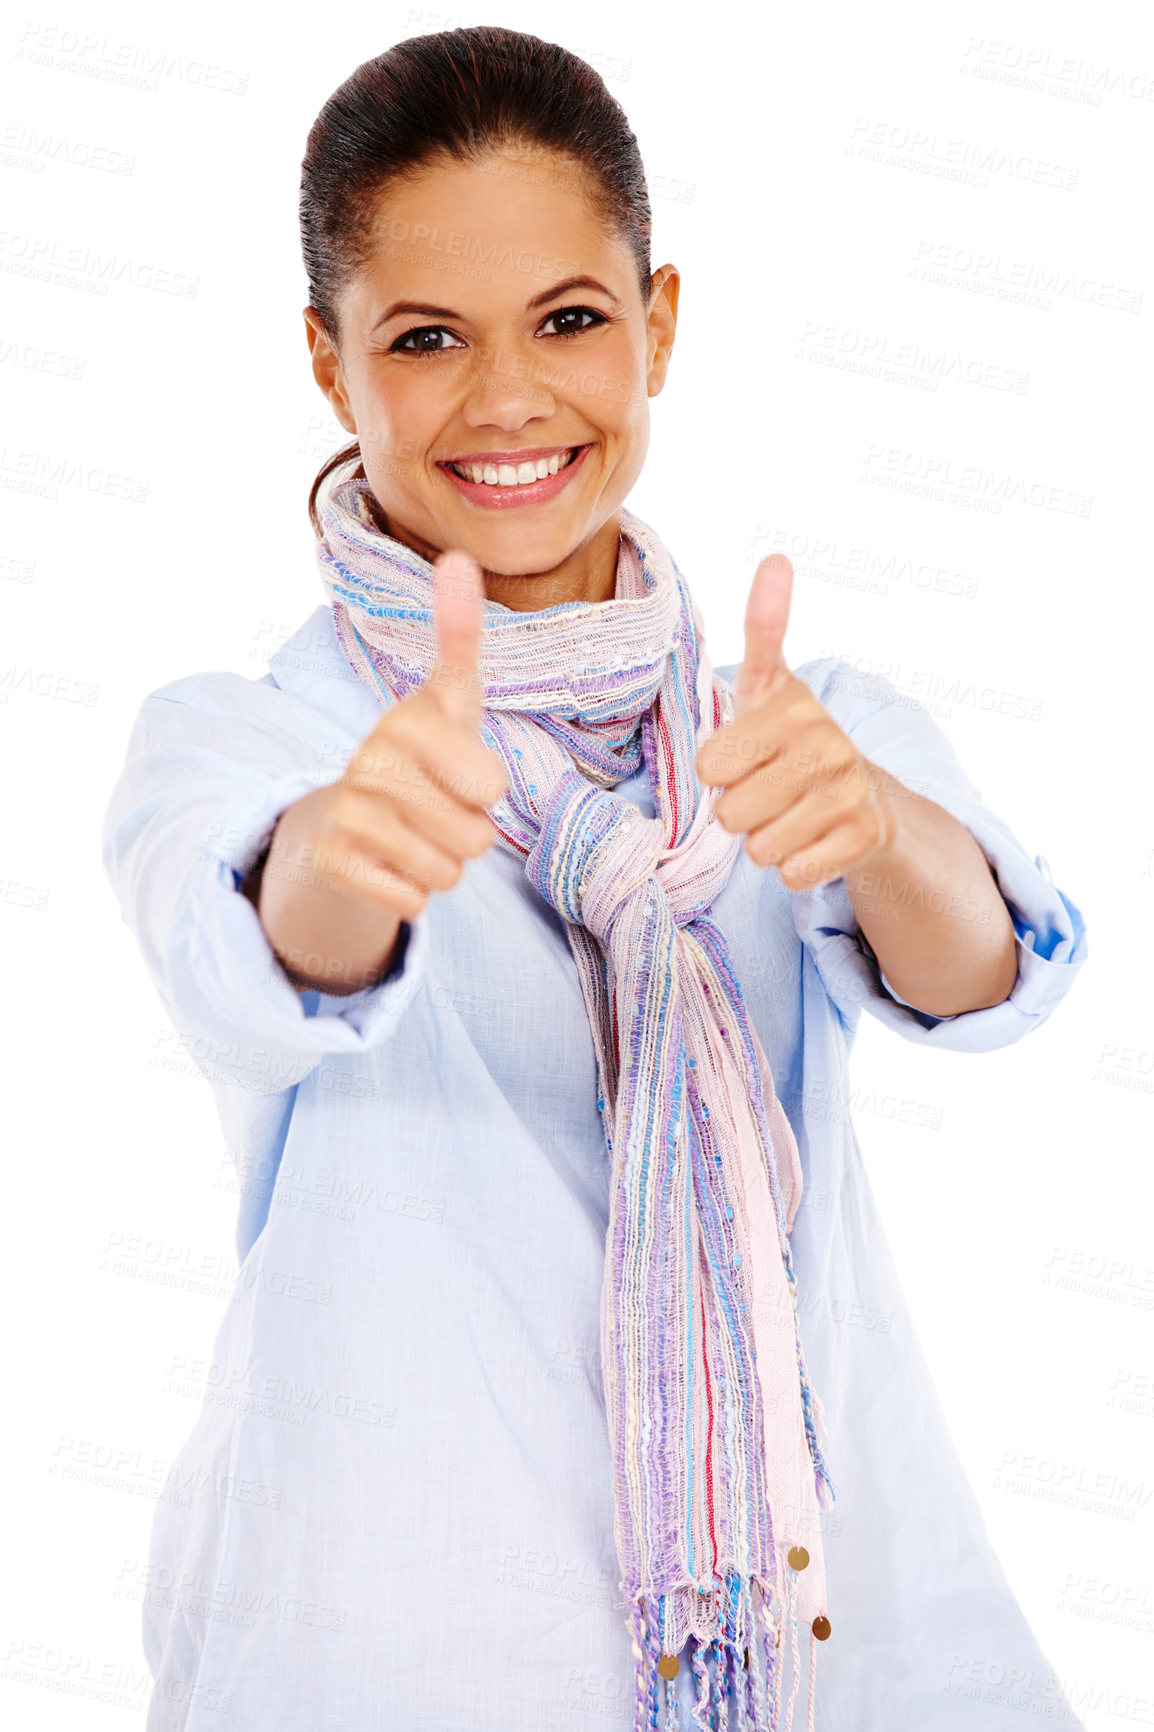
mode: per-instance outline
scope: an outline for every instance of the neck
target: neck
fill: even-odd
[[[507,574],[481,566],[486,599],[518,612],[534,612],[573,601],[602,602],[615,598],[621,526],[618,510],[584,543],[575,548],[563,561],[549,570],[519,574]],[[411,548],[432,564],[442,550],[399,526],[390,526],[383,513],[372,510],[382,531]]]
[[[482,568],[486,598],[500,603],[514,611],[532,612],[573,601],[602,602],[613,599],[616,593],[620,526],[619,512],[614,514],[589,541],[576,549],[554,569],[545,572],[509,575]]]

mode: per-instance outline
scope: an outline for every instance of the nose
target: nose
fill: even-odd
[[[496,427],[506,432],[515,432],[534,419],[549,419],[556,406],[555,394],[545,379],[543,358],[522,348],[498,348],[478,351],[461,417],[471,427]]]

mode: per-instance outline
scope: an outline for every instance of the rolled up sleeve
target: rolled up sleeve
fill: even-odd
[[[240,887],[268,843],[281,812],[304,795],[335,780],[356,742],[333,737],[320,720],[276,687],[224,673],[178,682],[145,700],[130,738],[125,765],[107,808],[103,833],[104,866],[164,1006],[188,1054],[209,1078],[269,1095],[295,1086],[327,1055],[355,1055],[389,1038],[423,977],[427,933],[423,915],[408,923],[396,964],[379,982],[347,996],[296,990],[275,956],[256,911]]]
[[[825,987],[847,1025],[854,1026],[863,1008],[905,1037],[933,1046],[978,1051],[1009,1045],[1045,1021],[1068,990],[1087,956],[1085,924],[1079,907],[1054,884],[1047,859],[1027,853],[1005,822],[985,806],[942,730],[924,707],[878,675],[864,676],[842,659],[830,658],[795,669],[866,758],[895,775],[905,785],[945,808],[972,833],[990,864],[1013,923],[1018,966],[1016,982],[1008,998],[996,1005],[939,1018],[914,1008],[891,987],[859,925],[843,878],[791,896],[797,929]]]

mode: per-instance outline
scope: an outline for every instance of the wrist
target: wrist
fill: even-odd
[[[356,894],[335,868],[331,848],[322,838],[321,825],[338,784],[329,784],[314,790],[286,808],[279,818],[262,861],[258,861],[243,888],[255,909],[273,956],[293,987],[299,991],[318,990],[337,996],[350,995],[377,984],[391,971],[399,958],[404,918],[400,912]]]

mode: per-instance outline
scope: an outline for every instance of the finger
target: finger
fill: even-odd
[[[386,853],[397,822],[435,850],[456,861],[480,857],[495,842],[497,832],[485,813],[458,803],[433,788],[414,792],[413,797],[394,798],[395,807],[375,793],[350,788],[335,820],[349,834]]]
[[[333,837],[338,848],[342,841],[374,860],[380,867],[398,875],[422,893],[453,888],[460,879],[463,862],[454,852],[442,848],[411,827],[403,814],[379,804],[373,812],[367,799],[364,807],[349,809],[350,823],[344,837]]]
[[[881,846],[876,829],[863,818],[855,817],[835,826],[825,835],[801,849],[787,855],[777,868],[784,884],[790,889],[808,889],[841,876],[855,866],[866,862]]]
[[[337,889],[354,899],[394,914],[402,919],[413,920],[422,911],[428,899],[428,891],[409,879],[403,870],[386,864],[371,850],[350,841],[345,844],[342,854],[343,868]]]
[[[700,749],[695,760],[699,778],[712,786],[733,787],[747,777],[759,782],[778,780],[778,771],[803,772],[805,781],[840,776],[856,760],[856,752],[805,683],[788,672],[769,700],[756,711],[719,729]],[[763,766],[774,765],[774,771],[763,773]]]
[[[418,910],[428,895],[431,859],[410,848],[400,820],[394,817],[390,827],[387,810],[375,813],[377,823],[366,827],[360,824],[354,802],[373,798],[341,790],[340,796],[330,805],[313,840],[307,876],[308,887],[365,902],[409,919]],[[294,882],[304,881],[299,871],[294,874]]]
[[[457,851],[441,847],[412,828],[401,813],[374,796],[347,790],[344,799],[329,812],[328,823],[316,843],[316,870],[334,890],[362,899],[381,902],[398,912],[398,892],[427,898],[431,892],[451,890],[460,880],[465,862]]]
[[[861,822],[861,841],[865,847],[866,831],[877,829],[877,814],[866,823],[866,812],[858,792],[841,792],[824,784],[791,800],[784,809],[751,815],[742,827],[746,831],[750,857],[761,866],[774,866],[791,854],[798,854],[844,824]],[[726,830],[736,830],[736,824],[726,819]]]
[[[715,809],[718,820],[730,831],[748,831],[777,817],[810,790],[848,807],[862,798],[861,778],[854,773],[859,759],[848,739],[821,715],[797,722],[790,731],[775,722],[773,736],[786,735],[776,753],[767,749],[773,741],[757,741],[753,768],[730,776]]]
[[[477,738],[466,737],[458,723],[444,714],[440,700],[421,701],[420,694],[388,711],[376,730],[358,748],[348,762],[342,779],[347,785],[385,794],[392,798],[433,803],[449,810],[456,802],[479,811],[496,803],[507,788],[508,779],[501,759]],[[443,798],[433,799],[438,790]]]
[[[791,602],[793,575],[792,564],[783,553],[775,552],[759,563],[754,575],[745,612],[745,654],[735,682],[735,717],[739,717],[762,702],[787,671],[783,648]]]
[[[480,722],[482,692],[478,664],[484,621],[484,589],[480,565],[461,548],[442,551],[434,563],[434,609],[438,650],[438,657],[427,684],[443,713],[459,725],[474,731]]]

